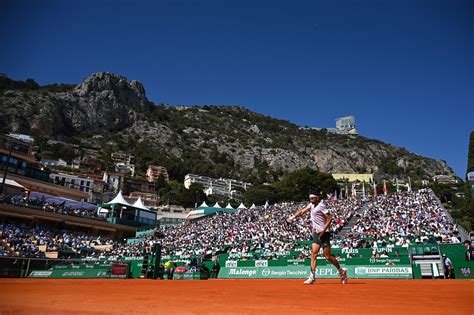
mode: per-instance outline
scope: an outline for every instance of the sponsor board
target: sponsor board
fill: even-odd
[[[308,277],[310,273],[310,269],[309,266],[297,265],[289,265],[287,266],[265,267],[221,267],[219,274],[219,278],[256,278],[267,279],[276,278],[294,278],[296,279]],[[412,269],[410,265],[390,266],[372,266],[367,265],[363,266],[345,266],[349,278],[412,278]],[[339,278],[339,274],[335,267],[331,266],[325,266],[316,268],[316,274],[317,278]]]
[[[29,276],[29,277],[34,278],[46,278],[50,277],[53,271],[32,271]]]
[[[291,266],[269,267],[222,267],[219,273],[219,278],[301,278],[308,277],[310,273],[310,269],[308,267],[299,265],[289,265]],[[321,267],[323,268],[317,268],[316,272],[318,277],[326,278],[330,278],[338,276],[338,271],[334,268]]]
[[[176,280],[200,280],[200,272],[175,272],[173,275],[173,279]]]
[[[100,270],[96,269],[95,270],[91,269],[85,269],[87,268],[81,269],[71,268],[69,269],[45,270],[35,270],[30,273],[29,277],[32,278],[75,278],[73,279],[80,278],[110,278],[111,274],[110,273],[110,269],[104,269]]]
[[[255,267],[268,267],[268,260],[256,260],[255,263]]]
[[[225,267],[237,267],[237,261],[233,260],[227,260],[225,263]]]
[[[127,278],[128,274],[128,265],[124,264],[115,264],[112,266],[111,273],[111,277],[114,278]]]
[[[459,269],[459,274],[463,277],[469,277],[467,278],[471,277],[471,268],[469,267],[462,267],[460,268]]]
[[[412,277],[412,268],[407,266],[403,267],[372,267],[363,266],[359,267],[355,267],[355,277],[370,278],[374,277],[385,278],[399,278],[403,277],[410,278]]]

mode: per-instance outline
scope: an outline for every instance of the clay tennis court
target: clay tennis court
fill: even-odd
[[[190,281],[122,280],[67,280],[45,279],[0,279],[0,314],[172,314],[209,313],[220,314],[224,313],[245,314],[270,313],[277,314],[339,313],[352,314],[473,314],[474,281],[466,280],[375,280],[353,279],[346,285],[340,285],[337,280],[320,280],[316,286],[302,286],[302,280],[224,280]]]

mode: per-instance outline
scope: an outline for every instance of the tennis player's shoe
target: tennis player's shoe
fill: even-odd
[[[306,281],[304,281],[305,286],[306,285],[310,285],[315,284],[315,277],[314,279],[313,275],[310,275]]]
[[[346,284],[348,281],[347,275],[347,271],[343,269],[340,272],[341,284]]]

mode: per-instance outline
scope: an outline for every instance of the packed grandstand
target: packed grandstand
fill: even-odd
[[[176,226],[168,226],[154,227],[159,233],[148,233],[129,242],[125,239],[115,240],[99,235],[42,224],[31,225],[20,220],[3,221],[0,226],[0,255],[7,256],[36,257],[44,257],[45,252],[55,251],[61,253],[61,257],[97,259],[101,258],[118,259],[122,257],[140,257],[155,244],[161,244],[164,255],[212,257],[218,254],[226,253],[237,259],[263,259],[272,260],[291,252],[299,252],[299,258],[307,258],[310,253],[307,242],[311,233],[308,217],[298,218],[293,225],[287,225],[285,219],[306,204],[288,203],[280,203],[272,206],[218,213]],[[358,248],[406,247],[415,244],[460,243],[459,230],[430,189],[422,190],[414,192],[401,192],[367,198],[364,202],[359,199],[328,200],[333,218],[330,230],[333,234],[332,243],[333,248],[353,249]],[[101,219],[94,209],[77,208],[60,204],[47,203],[43,200],[35,199],[26,200],[20,196],[3,196],[2,202],[24,207],[32,207],[63,214]]]

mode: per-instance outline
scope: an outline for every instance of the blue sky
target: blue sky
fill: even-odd
[[[464,178],[469,132],[474,129],[474,1],[449,0],[349,1],[180,1],[44,1],[2,0],[0,4],[0,71],[15,79],[33,78],[41,84],[60,82],[76,84],[93,72],[110,71],[144,83],[149,98],[157,103],[196,105],[240,105],[264,114],[288,120],[303,126],[330,127],[338,116],[352,114],[356,116],[359,131],[366,136],[404,147],[418,154],[445,160]]]

